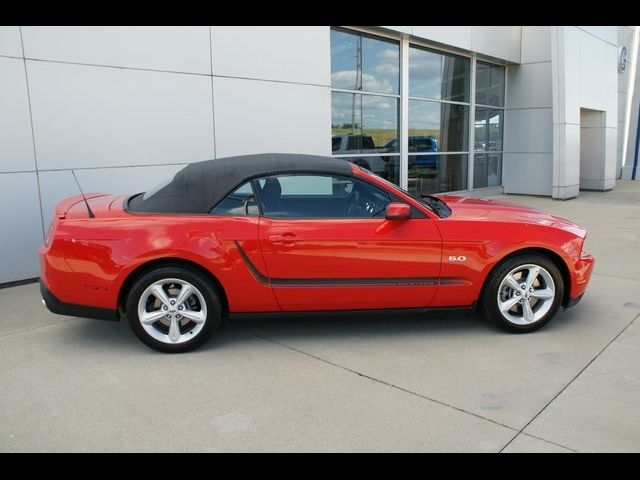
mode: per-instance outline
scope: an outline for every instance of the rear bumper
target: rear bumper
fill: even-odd
[[[43,280],[40,278],[40,287],[41,295],[46,307],[53,313],[69,316],[88,318],[113,321],[119,321],[120,318],[117,310],[108,309],[68,303],[60,301],[46,286]]]

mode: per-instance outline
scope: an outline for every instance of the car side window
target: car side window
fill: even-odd
[[[355,178],[329,175],[297,174],[291,174],[267,177],[259,180],[254,184],[262,206],[263,214],[268,217],[279,218],[373,218],[385,216],[387,206],[392,200],[392,195],[368,183]]]
[[[255,216],[259,215],[259,209],[255,197],[251,182],[247,182],[228,195],[212,209],[210,213],[217,215],[234,216]]]

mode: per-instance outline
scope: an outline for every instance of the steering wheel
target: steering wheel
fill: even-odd
[[[373,219],[376,216],[386,209],[386,205],[382,207],[379,203],[372,200],[372,201],[367,202],[366,207],[367,211]]]
[[[349,207],[347,211],[347,215],[351,217],[360,217],[368,213],[364,207],[360,205],[360,191],[354,186],[354,187],[349,197]]]

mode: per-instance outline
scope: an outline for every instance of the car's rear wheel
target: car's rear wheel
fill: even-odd
[[[179,267],[162,267],[145,274],[137,280],[131,289],[127,301],[127,316],[132,330],[139,339],[151,348],[168,353],[178,353],[192,350],[203,344],[212,334],[220,323],[221,311],[221,302],[216,292],[201,274],[191,269]]]
[[[522,333],[534,331],[540,328],[553,318],[562,303],[564,288],[562,275],[555,263],[545,256],[537,254],[523,254],[509,259],[498,266],[491,274],[488,280],[482,300],[484,311],[490,319],[503,329],[511,332]]]

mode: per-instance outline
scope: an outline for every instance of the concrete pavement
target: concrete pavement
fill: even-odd
[[[221,328],[217,337],[195,352],[179,356],[158,354],[139,343],[126,325],[58,316],[48,313],[41,304],[37,284],[0,289],[0,451],[462,451],[503,452],[640,451],[640,414],[636,409],[640,391],[640,183],[620,182],[612,192],[582,192],[578,199],[562,202],[539,197],[507,196],[507,200],[534,206],[568,218],[588,228],[587,250],[596,255],[597,265],[587,294],[579,305],[560,314],[545,328],[529,336],[503,333],[476,316],[444,315],[291,320],[245,321]]]

